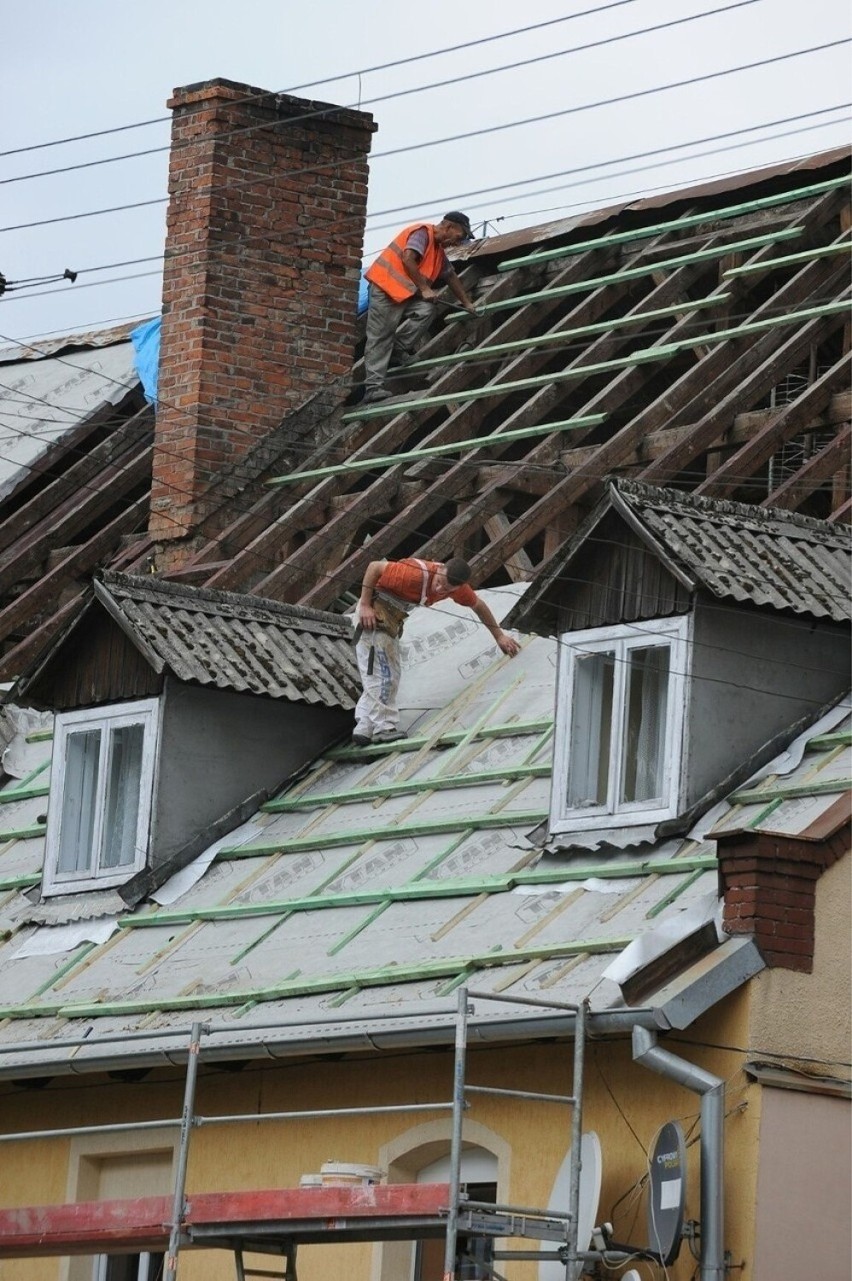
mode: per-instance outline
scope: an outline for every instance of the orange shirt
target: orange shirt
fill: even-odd
[[[416,559],[410,558],[400,561],[389,561],[377,582],[376,589],[395,596],[408,603],[419,604],[423,593],[423,574]],[[433,585],[435,571],[441,568],[441,562],[423,561],[428,571],[428,582],[425,603],[428,607],[440,600],[450,598],[461,606],[474,607],[479,603],[479,599],[468,583],[442,591],[436,590]]]

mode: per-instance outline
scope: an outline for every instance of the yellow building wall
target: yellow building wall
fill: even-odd
[[[446,1110],[433,1114],[386,1115],[201,1127],[192,1135],[186,1192],[298,1186],[301,1174],[315,1172],[328,1160],[379,1165],[383,1157],[430,1143],[428,1161],[449,1141],[450,1117]],[[598,1220],[612,1221],[617,1239],[646,1244],[645,1201],[640,1189],[658,1128],[669,1119],[680,1119],[690,1141],[698,1135],[699,1097],[633,1062],[628,1039],[589,1042],[586,1061],[584,1130],[596,1129],[603,1149],[603,1185]],[[241,1072],[201,1067],[196,1112],[206,1115],[450,1101],[452,1084],[452,1052],[389,1052],[380,1056],[269,1065],[249,1062]],[[684,1034],[664,1041],[668,1049],[728,1081],[726,1136],[726,1243],[736,1262],[747,1261],[739,1276],[749,1281],[757,1147],[759,1089],[746,1081],[740,1047],[747,1045],[748,996],[740,993]],[[554,1104],[477,1096],[465,1120],[469,1139],[497,1151],[501,1159],[498,1198],[516,1205],[546,1206],[570,1141],[570,1108]],[[37,1093],[4,1086],[0,1095],[0,1125],[3,1129],[55,1127],[180,1116],[184,1074],[156,1072],[140,1083],[59,1078]],[[103,1138],[3,1145],[2,1205],[62,1203],[80,1180],[76,1172],[82,1152],[106,1150]],[[467,1077],[472,1084],[570,1094],[573,1052],[570,1043],[470,1048]],[[338,1276],[357,1281],[408,1281],[405,1264],[382,1262],[384,1246],[357,1244],[303,1247],[299,1253],[299,1281],[323,1281]],[[81,1265],[55,1260],[0,1261],[0,1281],[78,1281]],[[181,1281],[233,1281],[234,1261],[227,1252],[185,1251],[180,1262]],[[698,1143],[689,1143],[687,1217],[699,1217]],[[537,1281],[537,1264],[514,1263],[500,1268],[513,1281]],[[669,1270],[671,1281],[687,1281],[696,1267],[685,1244],[679,1262]],[[133,1132],[121,1139],[110,1136],[111,1151],[133,1150]]]
[[[766,969],[751,982],[751,1042],[756,1058],[761,1051],[799,1070],[848,1079],[852,1002],[852,857],[848,854],[822,874],[816,885],[815,917],[816,921],[813,973],[808,974],[782,969]]]

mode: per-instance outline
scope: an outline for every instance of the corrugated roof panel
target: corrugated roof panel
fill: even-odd
[[[348,622],[338,616],[292,607],[254,597],[181,586],[157,580],[106,573],[96,587],[98,597],[111,612],[122,617],[148,649],[181,680],[236,691],[348,709],[353,707],[361,691]]]
[[[612,483],[617,497],[687,573],[718,597],[728,597],[762,606],[841,621],[852,618],[849,587],[852,540],[848,528],[791,513],[707,499],[624,480]]]

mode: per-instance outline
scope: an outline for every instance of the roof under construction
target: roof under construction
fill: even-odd
[[[62,430],[37,466],[24,461],[0,507],[0,643],[4,676],[15,677],[47,646],[80,607],[93,572],[100,568],[159,575],[203,586],[339,612],[375,556],[465,554],[479,583],[495,586],[527,581],[559,550],[598,500],[607,474],[844,523],[852,511],[847,466],[849,442],[848,261],[852,241],[842,215],[848,198],[848,151],[839,151],[480,242],[462,253],[457,265],[482,314],[474,320],[454,318],[433,333],[416,362],[396,377],[403,398],[374,405],[345,404],[345,389],[330,385],[243,458],[238,482],[228,469],[211,488],[189,558],[175,570],[148,535],[154,413],[131,400],[93,413],[95,385],[72,430]],[[102,400],[114,400],[116,379],[104,379]],[[27,376],[37,374],[41,361],[27,358]]]
[[[530,1032],[531,1016],[521,999],[536,996],[570,1004],[589,997],[593,1014],[613,1029],[645,1020],[654,1027],[683,1027],[764,965],[748,937],[706,942],[718,905],[715,835],[737,825],[799,835],[819,823],[848,788],[851,720],[847,706],[833,709],[755,779],[718,804],[686,836],[615,847],[590,837],[586,846],[548,853],[530,839],[549,805],[555,644],[545,638],[529,639],[516,660],[499,659],[467,612],[449,603],[413,615],[407,627],[402,707],[409,738],[401,745],[327,751],[301,779],[132,912],[88,896],[88,917],[48,931],[22,891],[40,881],[50,744],[33,742],[44,762],[0,793],[0,919],[7,938],[0,949],[1,1068],[16,1076],[167,1060],[195,1016],[211,1022],[204,1055],[226,1059],[248,1053],[283,1055],[447,1040],[453,1025],[456,988],[465,981],[509,1000],[471,1035],[487,1040]],[[692,962],[660,970],[639,1001],[627,999],[623,983],[646,958],[697,932],[706,941]],[[497,616],[517,598],[517,588],[485,594]],[[560,1015],[553,1011],[535,1017],[557,1029]]]

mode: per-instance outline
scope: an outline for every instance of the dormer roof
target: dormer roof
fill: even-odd
[[[154,578],[104,571],[95,581],[90,604],[29,676],[24,676],[12,692],[13,700],[40,687],[85,617],[103,609],[158,677],[169,672],[180,681],[231,691],[350,710],[360,692],[349,621],[338,615],[257,597],[162,581]]]
[[[610,512],[621,519],[661,561],[670,575],[690,593],[700,588],[714,597],[836,622],[848,622],[852,616],[849,593],[852,540],[848,527],[786,511],[712,499],[621,478],[611,478],[603,501],[512,612],[507,625],[547,634],[556,632],[558,610],[564,605],[578,576],[574,569]]]

